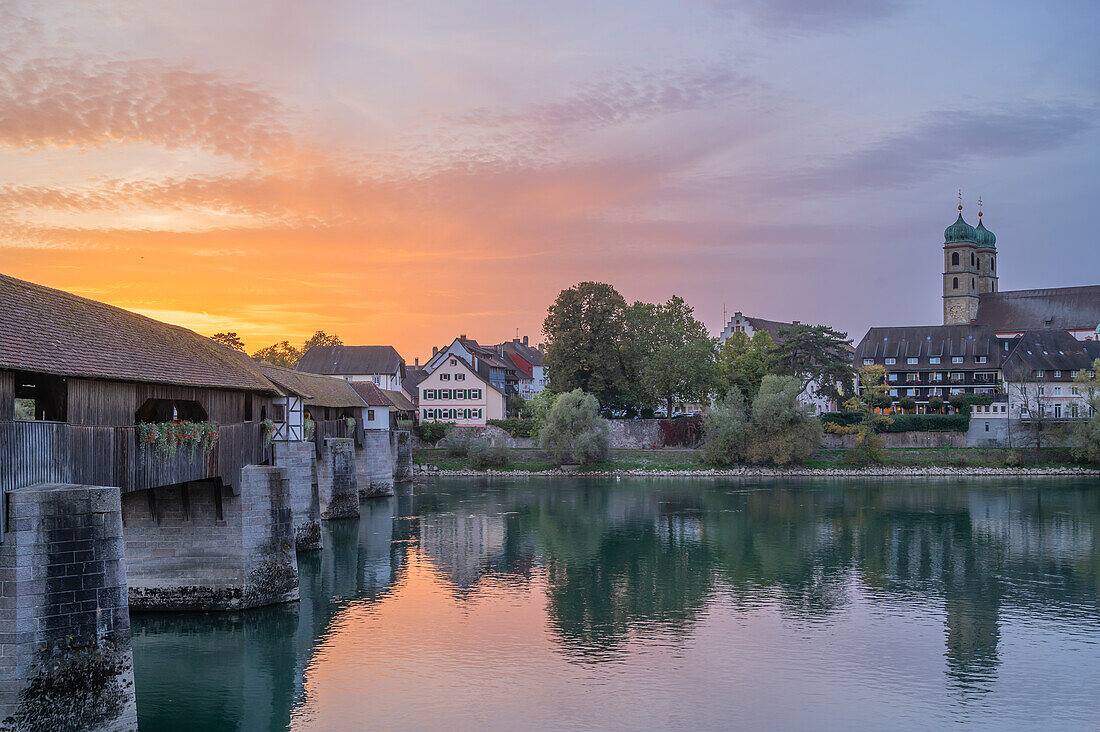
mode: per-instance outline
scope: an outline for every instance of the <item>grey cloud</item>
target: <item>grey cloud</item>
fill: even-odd
[[[758,25],[769,28],[788,30],[792,29],[809,30],[838,30],[850,25],[886,18],[898,12],[909,3],[902,0],[714,0],[713,5],[720,13],[744,13]]]

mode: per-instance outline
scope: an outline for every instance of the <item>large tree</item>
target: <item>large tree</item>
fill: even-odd
[[[314,346],[338,346],[343,345],[342,340],[335,334],[331,335],[327,334],[324,330],[317,330],[304,344],[302,350],[303,353],[307,351]]]
[[[245,348],[244,344],[236,332],[221,332],[213,335],[211,339],[236,350],[244,352]]]
[[[774,373],[796,377],[800,383],[800,395],[805,393],[813,384],[818,394],[839,403],[845,395],[851,395],[854,371],[852,366],[851,343],[846,334],[824,325],[799,325],[786,326],[779,331],[779,340],[774,355]]]
[[[583,282],[561,292],[549,308],[543,326],[546,343],[545,366],[551,377],[551,389],[558,394],[580,389],[595,396],[599,403],[607,407],[618,408],[624,406],[627,384],[622,365],[620,349],[624,334],[626,301],[611,285],[595,282]]]
[[[291,345],[288,341],[284,340],[257,351],[252,354],[252,358],[270,363],[276,365],[290,368],[294,366],[301,357],[303,352]]]
[[[679,296],[674,296],[664,304],[652,306],[651,349],[641,369],[641,379],[646,388],[666,403],[668,416],[672,415],[674,401],[705,401],[716,385],[715,344],[704,325],[694,317],[692,308]]]
[[[755,332],[751,339],[743,332],[734,332],[718,351],[717,361],[719,390],[723,395],[734,389],[740,390],[750,404],[757,394],[764,376],[771,372],[776,348],[773,340],[768,332],[761,330]]]

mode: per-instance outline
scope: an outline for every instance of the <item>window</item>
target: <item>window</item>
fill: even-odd
[[[906,395],[909,396],[916,396],[916,390],[912,388],[910,388],[906,390]]]
[[[971,266],[974,266],[976,262],[975,261],[975,254],[971,251],[970,258],[971,262]]]
[[[1035,378],[1043,378],[1044,374],[1043,370],[1039,369],[1034,371],[1033,374]]]
[[[985,428],[985,432],[989,432],[990,430],[990,424],[989,422],[985,422],[984,426]]]
[[[1061,394],[1061,387],[1059,386],[1055,386],[1054,389],[1054,394],[1059,395]]]
[[[936,372],[932,374],[932,379],[930,380],[938,382],[943,380],[943,373],[941,372]]]
[[[456,366],[457,364],[457,359],[453,358],[451,358],[450,361],[450,365],[452,366]]]
[[[897,397],[898,395],[898,390],[896,389],[890,389],[889,393],[891,397]]]
[[[458,381],[464,381],[466,376],[464,373],[456,373],[455,376],[455,380]]]
[[[873,365],[874,363],[874,359],[872,358],[864,358],[863,361],[863,365]]]
[[[983,364],[987,363],[987,356],[977,356],[975,360],[978,364]]]
[[[1054,415],[1055,419],[1060,419],[1062,416],[1062,404],[1054,404]]]
[[[440,380],[443,381],[447,381],[451,379],[451,375],[447,373],[442,373],[444,374],[440,374]]]
[[[1055,370],[1053,373],[1053,377],[1056,378],[1061,378],[1062,372],[1059,370]]]
[[[930,357],[929,362],[930,364],[937,365],[941,363],[941,358],[939,357]]]
[[[1077,404],[1073,404],[1070,408],[1071,417],[1076,420],[1079,416],[1079,408]]]
[[[18,420],[66,421],[67,399],[67,382],[64,378],[41,374],[16,372],[14,376],[14,418]]]
[[[1039,386],[1037,390],[1038,395],[1040,396],[1044,395],[1045,388],[1043,386]]]
[[[891,382],[896,382],[898,379],[898,374],[896,373],[891,373],[887,375],[887,380]]]
[[[1079,388],[1077,387],[1071,387],[1071,391],[1073,395],[1079,395]]]
[[[958,252],[953,252],[951,256],[951,264],[955,266],[959,265],[960,261]],[[955,281],[957,286],[957,278]]]
[[[448,389],[444,389],[440,391],[439,399],[444,400],[448,400],[452,399],[452,390]]]
[[[990,268],[991,272],[995,272],[995,258],[991,258],[990,261]]]
[[[135,415],[135,422],[166,422],[174,420],[201,422],[208,419],[207,413],[197,401],[190,400],[148,399],[137,411]]]
[[[482,399],[482,393],[481,389],[472,389],[468,391],[470,391],[470,399]]]
[[[955,364],[962,364],[964,359],[963,356],[953,356],[952,359],[952,363]]]
[[[920,382],[920,373],[908,373],[906,377],[906,382]]]
[[[907,364],[911,364],[910,365],[919,363],[918,362],[918,358],[911,357],[907,358]]]
[[[893,365],[897,362],[895,358],[886,358],[885,360],[885,364],[888,365]]]
[[[976,279],[972,277],[972,280],[971,289],[975,289]]]
[[[379,375],[373,375],[372,378],[374,384],[376,385],[380,385],[381,383],[381,376]]]
[[[286,405],[281,403],[275,403],[271,406],[273,407],[272,416],[273,422],[278,423],[286,423]]]
[[[1078,375],[1078,371],[1076,370],[1071,370],[1070,373],[1070,378],[1076,379]]]
[[[436,393],[434,389],[424,389],[421,395],[422,399],[427,400],[434,400],[436,397]]]
[[[956,290],[957,290],[959,285],[959,281],[957,277],[953,278],[952,288]]]

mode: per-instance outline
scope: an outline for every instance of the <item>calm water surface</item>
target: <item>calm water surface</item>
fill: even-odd
[[[326,523],[323,552],[299,556],[302,601],[296,604],[232,615],[134,615],[133,636],[139,716],[148,730],[573,729],[926,729],[960,725],[992,729],[1095,729],[1100,721],[1100,483],[1073,479],[936,481],[702,481],[594,480],[441,481],[400,489],[398,497],[364,503],[361,519]]]

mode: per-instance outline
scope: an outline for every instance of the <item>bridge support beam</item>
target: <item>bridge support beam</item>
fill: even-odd
[[[119,489],[114,487],[50,484],[21,489],[9,495],[10,526],[0,547],[0,729],[81,729],[136,730],[137,724]]]
[[[322,453],[317,464],[317,481],[321,520],[359,517],[359,502],[358,483],[356,474],[354,441],[350,438],[325,438]]]
[[[356,451],[356,463],[359,485],[359,493],[361,499],[394,495],[393,463],[388,430],[371,430],[364,430],[364,443],[362,448]]]
[[[315,468],[314,461],[315,448],[312,442],[297,441],[273,442],[274,460],[276,465],[285,469],[290,486],[290,494],[296,550],[300,552],[304,551],[321,550],[322,544],[320,502],[317,484],[314,477]]]
[[[239,610],[297,600],[299,595],[290,485],[285,468],[253,465],[242,468],[238,495],[233,495],[217,481],[202,481],[125,494],[122,501],[126,545],[129,603],[132,610],[169,611]]]

